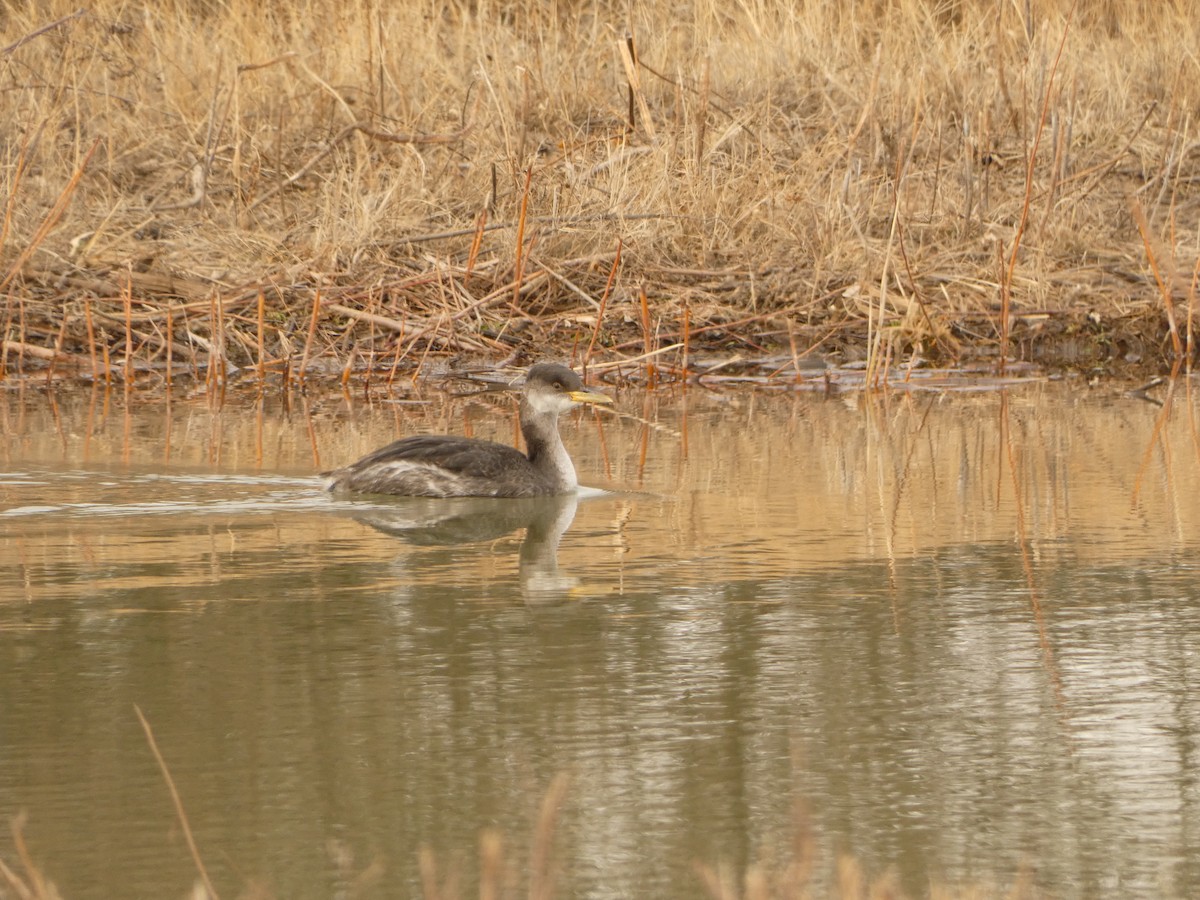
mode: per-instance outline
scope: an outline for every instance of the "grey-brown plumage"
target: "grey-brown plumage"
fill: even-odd
[[[586,390],[578,375],[565,366],[543,363],[530,368],[524,385],[519,413],[527,454],[501,443],[451,436],[420,435],[399,440],[329,474],[328,490],[430,497],[522,497],[545,496],[569,493],[578,486],[576,472],[558,433],[558,415],[580,404],[611,404],[609,396]]]

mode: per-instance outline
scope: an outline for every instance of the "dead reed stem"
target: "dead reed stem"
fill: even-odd
[[[257,345],[257,370],[260,383],[265,382],[266,366],[264,342],[265,316],[265,293],[260,289],[258,293],[256,341]]]
[[[646,376],[647,386],[651,389],[656,388],[656,365],[651,361],[654,357],[653,335],[646,291],[642,286],[639,291],[642,332],[644,352],[642,358],[646,360]]]
[[[532,165],[526,170],[518,220],[516,238],[512,304],[515,311],[519,308],[520,296],[524,273],[525,252],[524,239],[527,216],[527,212],[532,176]]]
[[[40,128],[25,134],[13,170],[12,178],[9,188],[9,194],[5,207],[3,223],[0,227],[0,252],[7,246],[8,238],[12,228],[13,214],[14,208],[20,195],[21,182],[25,173],[30,143],[36,141],[41,132]]]
[[[159,766],[172,799],[179,822],[194,863],[207,892],[207,896],[213,900],[219,900],[219,896],[213,885],[201,858],[180,796],[168,767],[158,747],[151,726],[136,704],[134,708],[145,733],[148,744]]]
[[[44,241],[63,216],[96,149],[100,146],[102,138],[96,138],[56,199],[54,204],[28,242],[20,252],[10,267],[8,272],[0,283],[0,293],[4,293],[26,262]]]
[[[609,272],[596,314],[596,319],[584,358],[582,363],[582,367],[585,378],[593,352],[603,324],[605,312],[615,279],[620,266],[623,243],[618,237],[617,246],[612,265]]]
[[[228,348],[226,337],[225,307],[214,290],[212,296],[215,313],[215,323],[213,337],[213,345],[215,349],[214,384],[218,385],[223,396],[228,374],[227,359]]]
[[[11,825],[13,844],[24,873],[24,878],[0,860],[0,874],[20,900],[60,900],[60,896],[56,888],[43,874],[32,858],[24,837],[25,814],[22,812],[13,818]]]
[[[1131,199],[1132,214],[1143,242],[1147,259],[1157,285],[1166,315],[1175,358],[1180,360],[1183,356],[1183,349],[1177,326],[1173,299],[1169,288],[1162,277],[1156,253],[1153,248],[1149,225],[1144,212],[1136,197]],[[1190,321],[1190,303],[1189,305],[1189,323]],[[1197,265],[1200,269],[1200,260]]]
[[[66,332],[68,322],[68,318],[64,316],[61,323],[54,347],[49,366],[47,367],[46,380],[47,386],[52,382],[56,369],[56,363],[63,358],[62,353],[62,348]]]
[[[174,332],[172,307],[168,304],[166,312],[166,387],[168,398],[170,397],[173,381],[173,362]]]
[[[482,243],[487,221],[487,209],[481,209],[477,217],[476,226],[469,251],[463,280],[469,280],[476,264]]]
[[[132,335],[132,287],[131,280],[127,279],[122,294],[122,303],[124,314],[125,356],[123,370],[124,381],[127,387],[132,381],[133,344]]]
[[[1078,0],[1074,0],[1067,13],[1057,50],[1044,86],[1041,109],[1037,126],[1034,132],[1032,146],[1026,150],[1025,187],[1019,220],[1011,244],[1008,262],[1001,279],[1000,344],[998,371],[1001,376],[1005,373],[1008,353],[1012,288],[1020,246],[1028,223],[1034,188],[1034,177],[1039,147],[1045,130],[1054,91],[1055,76],[1058,70],[1070,31]]]
[[[685,301],[683,307],[683,318],[681,328],[683,339],[683,345],[681,367],[683,380],[687,381],[689,370],[690,332],[690,317],[691,311],[690,304]]]
[[[316,334],[321,308],[321,290],[319,286],[314,292],[309,325],[297,375],[299,386],[304,387],[310,352]]]
[[[84,295],[84,303],[85,323],[87,336],[88,350],[91,363],[91,369],[93,381],[99,380],[99,372],[97,366],[97,357],[95,345],[95,335],[92,311],[92,299],[90,295]]]
[[[1187,315],[1186,370],[1190,374],[1192,370],[1192,361],[1195,350],[1193,339],[1193,325],[1198,285],[1200,285],[1200,255],[1198,255],[1189,286],[1188,296]]]

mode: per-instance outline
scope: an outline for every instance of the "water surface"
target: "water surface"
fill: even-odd
[[[152,402],[90,393],[13,392],[0,399],[0,817],[25,811],[32,853],[67,898],[185,896],[197,873],[135,708],[150,722],[215,885],[226,896],[254,888],[278,897],[420,896],[419,848],[475,894],[481,833],[502,834],[504,859],[524,885],[539,805],[556,776],[569,779],[553,836],[560,897],[703,897],[697,866],[782,869],[797,846],[814,856],[819,885],[843,852],[917,896],[933,883],[1010,885],[1023,873],[1052,897],[1186,897],[1200,893],[1200,791],[1195,773],[1200,727],[1200,626],[1197,401],[1182,382],[1161,407],[1115,389],[1035,382],[1003,391],[820,395],[750,391],[620,394],[616,414],[586,412],[563,424],[582,481],[612,492],[552,503],[343,500],[323,494],[316,474],[403,434],[438,430],[514,442],[516,413],[506,399],[454,400],[434,389],[403,397]],[[2,830],[0,858],[14,862],[12,839]]]

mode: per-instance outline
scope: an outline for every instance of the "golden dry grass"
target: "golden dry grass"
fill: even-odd
[[[696,3],[509,0],[256,4],[227,0],[98,0],[82,12],[61,0],[0,11],[4,217],[0,232],[5,372],[48,365],[127,378],[170,361],[198,374],[227,362],[263,373],[409,369],[433,354],[583,353],[597,332],[594,355],[631,356],[680,343],[745,354],[825,352],[877,361],[914,353],[947,360],[984,353],[1033,356],[1063,335],[1081,364],[1137,356],[1156,366],[1182,350],[1160,342],[1172,311],[1181,342],[1189,338],[1198,252],[1200,29],[1191,1],[1014,0],[1003,3],[940,0]],[[683,347],[659,357],[677,365]]]

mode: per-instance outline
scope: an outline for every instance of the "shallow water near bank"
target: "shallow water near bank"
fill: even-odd
[[[135,708],[149,721],[215,886],[228,896],[256,886],[277,897],[420,896],[419,848],[475,895],[481,832],[496,828],[522,884],[540,803],[556,775],[569,779],[553,836],[559,897],[704,897],[695,864],[782,871],[797,846],[814,855],[819,885],[843,852],[917,896],[932,883],[1011,885],[1022,873],[1051,896],[1187,897],[1200,893],[1200,784],[1194,776],[1200,741],[1200,505],[1200,400],[1186,381],[1157,389],[1150,403],[1116,387],[1031,381],[992,392],[774,395],[756,391],[619,393],[615,413],[580,413],[563,424],[582,481],[608,492],[541,502],[340,499],[323,493],[318,473],[404,434],[435,431],[514,441],[516,412],[506,399],[454,399],[431,389],[412,402],[338,397],[164,403],[88,393],[19,392],[0,397],[0,818],[27,811],[26,841],[66,898],[185,896],[197,872]],[[0,859],[16,859],[8,828],[0,829]]]

